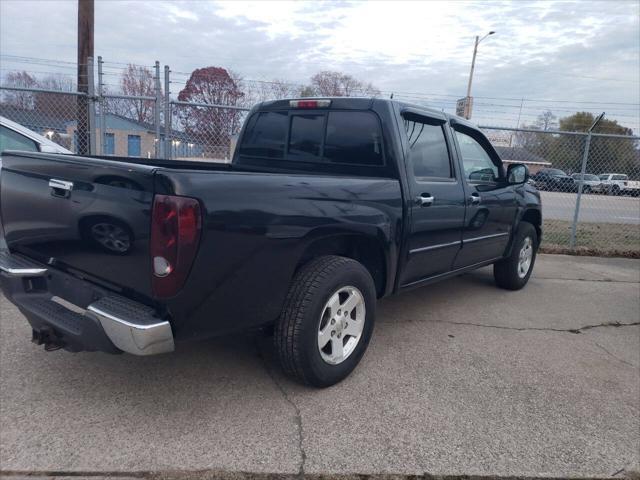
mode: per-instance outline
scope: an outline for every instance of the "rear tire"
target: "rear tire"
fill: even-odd
[[[518,290],[524,287],[528,281],[532,273],[536,257],[538,244],[537,233],[535,227],[531,224],[525,221],[521,222],[515,235],[513,247],[510,256],[494,264],[494,278],[497,285],[501,288],[512,290]]]
[[[376,300],[376,292],[373,280],[364,266],[352,259],[336,256],[323,256],[309,262],[298,271],[290,287],[281,316],[276,324],[274,337],[275,347],[284,372],[292,378],[304,384],[320,387],[326,387],[336,384],[348,376],[358,364],[368,345],[374,327]],[[326,341],[322,349],[319,345]]]

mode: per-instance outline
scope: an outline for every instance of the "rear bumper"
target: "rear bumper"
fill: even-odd
[[[33,328],[35,341],[50,347],[62,347],[70,351],[101,351],[111,353],[125,352],[137,355],[150,355],[174,351],[173,333],[169,322],[160,318],[152,308],[113,293],[63,272],[35,262],[27,258],[2,250],[0,254],[0,282],[4,295],[21,310]]]

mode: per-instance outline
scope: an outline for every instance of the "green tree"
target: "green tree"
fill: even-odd
[[[587,165],[587,173],[621,173],[626,174],[633,178],[638,178],[640,174],[640,143],[632,138],[602,137],[594,136],[591,141]],[[575,136],[561,135],[557,140],[557,150],[559,157],[569,161],[571,166],[575,166],[572,170],[577,171],[581,165],[581,161],[584,150],[585,137],[578,137],[582,140],[577,143]],[[559,120],[560,131],[575,132],[586,132],[595,120],[595,116],[589,112],[579,112]],[[632,129],[619,124],[617,120],[602,119],[592,132],[628,136],[634,135]]]

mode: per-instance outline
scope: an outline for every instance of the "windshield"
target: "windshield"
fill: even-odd
[[[544,172],[550,175],[561,176],[566,176],[565,172],[562,171],[558,169],[548,169]]]

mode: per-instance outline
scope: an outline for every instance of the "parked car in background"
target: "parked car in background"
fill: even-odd
[[[5,150],[13,150],[48,153],[72,154],[72,152],[49,139],[15,122],[4,117],[0,116],[0,153]]]
[[[549,168],[543,168],[531,177],[535,180],[536,187],[540,190],[544,190],[566,192],[577,192],[577,185],[573,178],[569,176],[563,171],[559,169]]]
[[[35,152],[5,152],[6,171],[1,180],[1,217],[8,249],[0,253],[0,279],[5,296],[19,307],[32,326],[34,341],[46,348],[146,355],[173,351],[175,341],[196,340],[252,328],[274,326],[274,346],[286,373],[301,382],[325,388],[345,378],[359,362],[374,330],[376,299],[493,264],[496,285],[513,291],[524,287],[531,275],[542,233],[540,194],[527,183],[528,171],[523,163],[505,166],[485,135],[468,121],[434,110],[384,99],[338,98],[281,100],[259,104],[248,114],[231,164],[150,159],[46,154]],[[116,225],[130,235],[122,240],[103,224]],[[99,238],[91,237],[93,225],[99,224]]]
[[[602,183],[604,191],[611,195],[624,195],[626,194],[636,196],[640,195],[640,181],[630,181],[627,174],[609,173],[599,174],[599,178]]]
[[[583,179],[583,185],[582,189],[583,193],[602,193],[605,191],[603,183],[597,175],[589,174],[585,173]],[[577,189],[579,184],[581,175],[580,173],[575,173],[570,176],[574,179]]]

